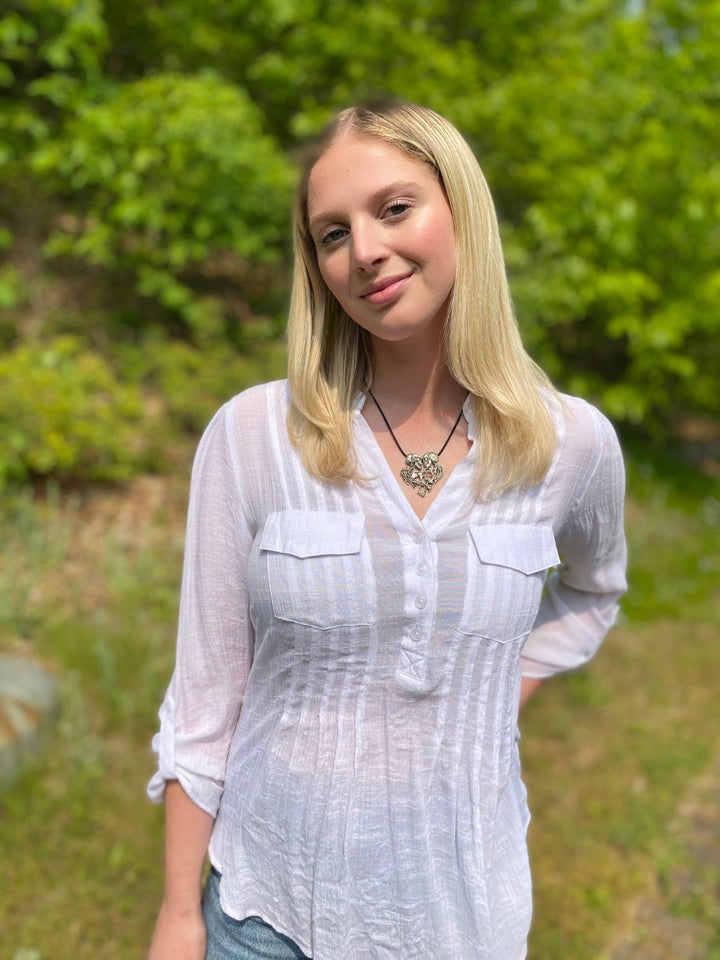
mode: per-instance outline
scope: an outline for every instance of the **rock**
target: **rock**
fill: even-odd
[[[0,789],[5,789],[11,785],[26,764],[39,753],[43,736],[57,715],[59,707],[59,690],[56,680],[39,666],[24,658],[0,654]]]

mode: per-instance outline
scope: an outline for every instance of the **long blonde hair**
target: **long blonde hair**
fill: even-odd
[[[309,230],[307,205],[308,183],[312,167],[342,132],[381,139],[432,168],[444,188],[453,218],[457,249],[456,277],[445,327],[444,355],[453,378],[472,394],[477,428],[477,495],[485,497],[513,485],[531,486],[540,481],[548,471],[556,444],[555,428],[547,406],[548,394],[554,392],[549,380],[524,350],[511,302],[494,205],[482,171],[465,140],[449,122],[430,109],[409,102],[375,107],[354,107],[342,112],[314,145],[298,189],[294,226],[295,264],[288,327],[288,374],[292,398],[287,422],[291,438],[311,474],[336,482],[358,477],[352,438],[352,421],[359,394],[367,389],[372,379],[372,349],[368,334],[348,316],[328,289],[320,273],[314,241]]]

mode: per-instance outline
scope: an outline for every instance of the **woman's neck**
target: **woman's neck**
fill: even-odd
[[[381,350],[374,355],[372,390],[374,401],[366,401],[362,409],[362,414],[369,426],[383,455],[415,514],[422,519],[458,463],[466,456],[471,446],[467,430],[467,421],[459,415],[468,392],[453,379],[440,351]],[[427,485],[427,476],[418,484],[404,480],[403,472],[408,466],[407,454],[420,456],[432,454],[440,458],[441,474]]]
[[[467,391],[454,380],[440,352],[430,356],[425,352],[415,354],[411,351],[379,351],[374,358],[372,388],[373,394],[381,401],[407,415],[414,411],[423,411],[436,414],[458,409],[464,401]]]

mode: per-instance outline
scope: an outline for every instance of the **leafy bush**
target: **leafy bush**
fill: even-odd
[[[118,86],[103,102],[88,105],[68,120],[59,137],[38,149],[31,160],[36,174],[56,181],[57,189],[79,212],[52,235],[47,249],[50,254],[70,254],[109,269],[123,268],[133,276],[136,291],[180,316],[192,328],[217,325],[223,306],[210,298],[200,299],[185,278],[188,270],[203,266],[214,254],[227,250],[239,258],[260,263],[276,259],[288,230],[290,166],[269,137],[262,136],[262,116],[243,91],[208,71],[196,76],[169,73]]]
[[[387,91],[433,106],[459,125],[482,162],[502,222],[513,293],[530,351],[563,388],[596,398],[612,417],[656,428],[661,438],[680,416],[717,414],[720,369],[716,114],[720,5],[658,1],[653,4],[608,0],[586,3],[461,4],[438,0],[425,4],[306,0],[146,3],[136,0],[6,0],[0,18],[0,248],[9,263],[0,266],[0,306],[7,308],[0,335],[6,341],[31,329],[61,333],[26,274],[68,267],[83,273],[85,305],[102,305],[108,342],[125,322],[141,340],[154,325],[212,351],[253,313],[276,314],[288,271],[278,266],[280,279],[262,271],[290,261],[289,192],[299,145],[340,106]]]
[[[168,340],[158,335],[144,339],[140,345],[125,345],[118,353],[119,370],[123,379],[142,383],[161,403],[167,420],[176,429],[196,433],[204,428],[220,404],[242,390],[256,383],[284,377],[286,364],[284,343],[279,340],[260,337],[251,342],[247,353],[242,353],[223,341],[212,342],[199,349],[184,341]]]
[[[106,361],[86,349],[77,338],[61,337],[47,342],[25,342],[0,358],[0,488],[10,481],[23,482],[34,477],[51,475],[61,479],[121,481],[139,471],[157,465],[156,423],[145,407],[138,384],[121,384]]]

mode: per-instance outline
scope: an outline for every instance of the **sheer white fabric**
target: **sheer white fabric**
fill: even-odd
[[[154,741],[160,764],[148,792],[159,801],[166,779],[178,779],[192,800],[216,818],[210,849],[211,861],[222,874],[222,909],[238,919],[257,914],[318,960],[521,960],[525,955],[532,900],[525,839],[528,815],[519,767],[516,726],[521,668],[535,678],[578,666],[593,655],[615,616],[617,599],[624,589],[625,548],[622,528],[623,464],[615,434],[605,418],[585,402],[569,397],[554,411],[560,440],[552,468],[539,486],[480,503],[470,496],[474,450],[455,468],[421,522],[413,512],[357,407],[355,444],[367,481],[335,486],[309,477],[286,436],[287,384],[275,383],[248,390],[219,410],[200,444],[193,472],[175,673],[161,709],[161,729]],[[470,439],[475,435],[470,404],[466,405]]]

